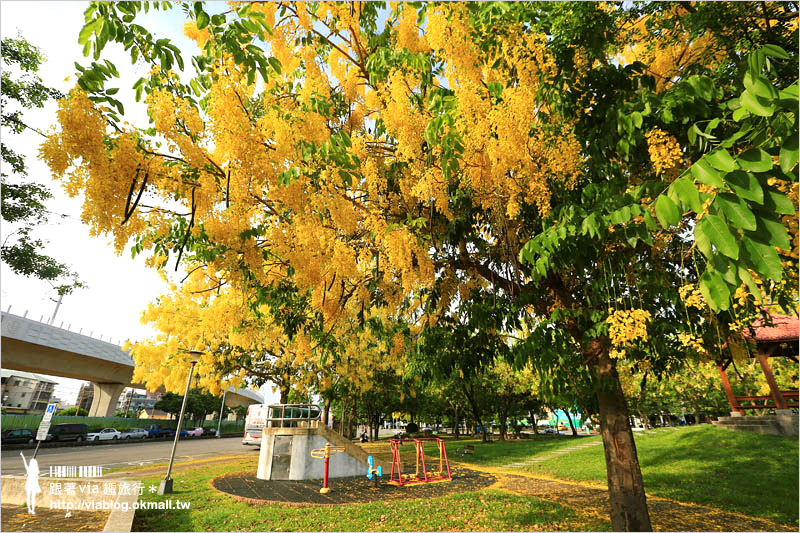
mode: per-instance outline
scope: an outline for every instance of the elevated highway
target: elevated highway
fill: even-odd
[[[2,368],[91,381],[95,390],[89,416],[113,416],[118,398],[125,387],[145,388],[144,384],[133,382],[134,359],[118,345],[2,311],[0,323],[1,334],[0,355]],[[254,390],[230,388],[226,396],[226,405],[232,406],[262,403],[264,398]]]

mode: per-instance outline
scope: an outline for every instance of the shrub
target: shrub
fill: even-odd
[[[79,409],[76,407],[72,407],[57,412],[55,416],[88,416],[88,411],[84,409]]]
[[[408,433],[418,433],[419,431],[419,427],[417,423],[411,422],[406,425],[405,430]]]

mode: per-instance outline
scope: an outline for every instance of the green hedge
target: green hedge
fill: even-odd
[[[139,427],[144,428],[155,424],[165,427],[176,428],[177,420],[161,420],[115,417],[56,416],[52,418],[52,424],[75,423],[83,423],[88,425],[90,432],[96,431],[110,427],[123,431],[127,429]],[[25,428],[36,431],[42,419],[42,415],[23,415],[5,414],[0,419],[3,430]],[[238,421],[222,421],[222,433],[244,432],[244,420]],[[202,425],[206,428],[217,428],[217,421],[206,420]],[[184,428],[194,427],[194,421],[185,421]]]

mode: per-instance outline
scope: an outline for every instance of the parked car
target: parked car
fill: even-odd
[[[118,440],[121,436],[121,432],[116,429],[112,428],[105,428],[98,432],[92,432],[87,435],[88,440],[96,441],[107,440]]]
[[[151,438],[168,437],[174,437],[175,433],[174,429],[167,427],[163,427],[157,424],[148,426],[146,429]]]
[[[5,444],[18,444],[33,443],[35,440],[35,433],[29,429],[9,429],[0,433],[0,443]]]
[[[80,442],[88,439],[88,426],[85,424],[70,423],[68,424],[59,424],[51,426],[46,439],[48,441],[68,441],[72,440]]]
[[[549,427],[545,429],[544,429],[542,433],[547,434],[557,434],[560,432],[554,428],[550,427]]]
[[[210,436],[214,436],[217,434],[217,430],[214,428],[204,428],[204,435]]]
[[[197,427],[195,428],[187,431],[187,436],[196,437],[202,436],[204,433],[204,429],[201,427]],[[183,437],[183,430],[181,434]]]
[[[143,428],[133,428],[123,431],[120,438],[125,440],[134,439],[144,439],[149,437],[149,434],[147,430]]]

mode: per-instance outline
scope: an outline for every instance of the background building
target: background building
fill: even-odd
[[[80,389],[75,403],[76,407],[80,410],[82,409],[88,412],[91,406],[94,394],[94,388],[91,382],[87,382],[82,385]]]
[[[152,409],[162,394],[147,392],[143,394],[138,392],[134,389],[128,388],[121,394],[116,407],[116,411],[127,412],[137,415],[141,410]]]
[[[2,402],[2,406],[8,413],[36,413],[43,412],[53,396],[56,382],[38,374],[19,371],[0,370],[0,379],[2,383],[0,395]]]

